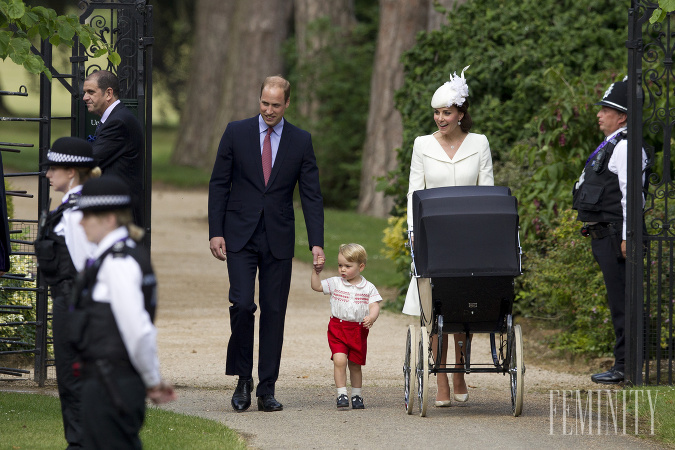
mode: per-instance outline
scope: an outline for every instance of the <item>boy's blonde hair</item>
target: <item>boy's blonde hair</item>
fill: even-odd
[[[354,243],[347,244],[341,244],[339,248],[339,254],[342,254],[348,262],[355,262],[359,264],[366,264],[367,260],[367,253],[364,247],[358,244]]]

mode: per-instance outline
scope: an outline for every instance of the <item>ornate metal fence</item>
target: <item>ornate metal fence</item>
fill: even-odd
[[[634,384],[673,384],[673,358],[675,350],[675,339],[673,326],[675,294],[675,281],[673,277],[675,258],[675,186],[673,182],[673,163],[671,159],[672,130],[675,119],[673,61],[675,46],[675,18],[670,15],[661,23],[650,24],[649,20],[658,5],[653,2],[633,0],[629,11],[628,52],[629,100],[628,139],[629,157],[628,180],[627,305],[626,318],[627,380]],[[648,154],[649,168],[643,173],[641,147]],[[647,181],[643,208],[643,175]]]
[[[151,176],[152,47],[152,7],[144,0],[113,0],[99,2],[79,1],[81,23],[89,23],[101,38],[112,45],[122,58],[121,65],[111,66],[105,58],[93,59],[96,49],[75,45],[70,60],[70,73],[60,73],[55,67],[51,43],[43,41],[40,49],[33,48],[34,52],[40,54],[53,75],[53,83],[59,83],[71,94],[71,115],[59,117],[52,114],[52,85],[45,76],[41,76],[39,84],[40,110],[36,117],[0,117],[1,123],[38,123],[38,162],[44,161],[51,143],[57,136],[52,136],[52,124],[56,121],[70,121],[70,135],[85,138],[94,132],[98,118],[89,115],[82,100],[82,86],[87,75],[96,70],[105,69],[117,74],[121,88],[120,99],[135,112],[145,132],[144,187],[144,220],[140,224],[146,231],[145,245],[150,246]],[[14,218],[10,221],[13,265],[11,271],[2,277],[0,293],[0,381],[4,375],[19,379],[30,377],[31,373],[16,355],[34,354],[33,379],[41,385],[46,381],[48,374],[47,368],[54,363],[49,351],[51,340],[49,330],[50,311],[47,288],[36,267],[33,246],[40,212],[49,207],[49,182],[39,168],[32,172],[5,174],[5,177],[28,177],[34,188],[29,191],[8,191],[7,195],[32,198],[37,194],[38,206],[30,217]],[[36,145],[16,142],[0,142],[0,150],[14,152],[31,149]],[[28,96],[27,89],[22,85],[17,91],[1,91],[0,95]],[[18,291],[24,298],[21,304],[12,298]],[[0,131],[0,141],[4,141],[1,134],[9,129],[2,127]]]

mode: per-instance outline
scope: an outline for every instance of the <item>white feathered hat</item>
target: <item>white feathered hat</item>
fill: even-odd
[[[447,108],[453,105],[460,106],[462,105],[469,94],[468,86],[464,77],[464,72],[471,66],[466,66],[462,71],[460,76],[457,76],[456,72],[450,75],[450,81],[446,82],[436,90],[432,98],[431,103],[431,108]]]

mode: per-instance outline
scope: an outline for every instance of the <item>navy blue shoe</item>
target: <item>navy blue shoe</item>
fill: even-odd
[[[346,394],[340,394],[337,398],[336,402],[337,406],[337,408],[344,408],[349,407],[349,400]]]

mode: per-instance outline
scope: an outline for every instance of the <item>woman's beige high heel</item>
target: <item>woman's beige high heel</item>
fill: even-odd
[[[468,393],[464,394],[454,394],[453,397],[455,401],[464,403],[468,401],[469,395]]]

